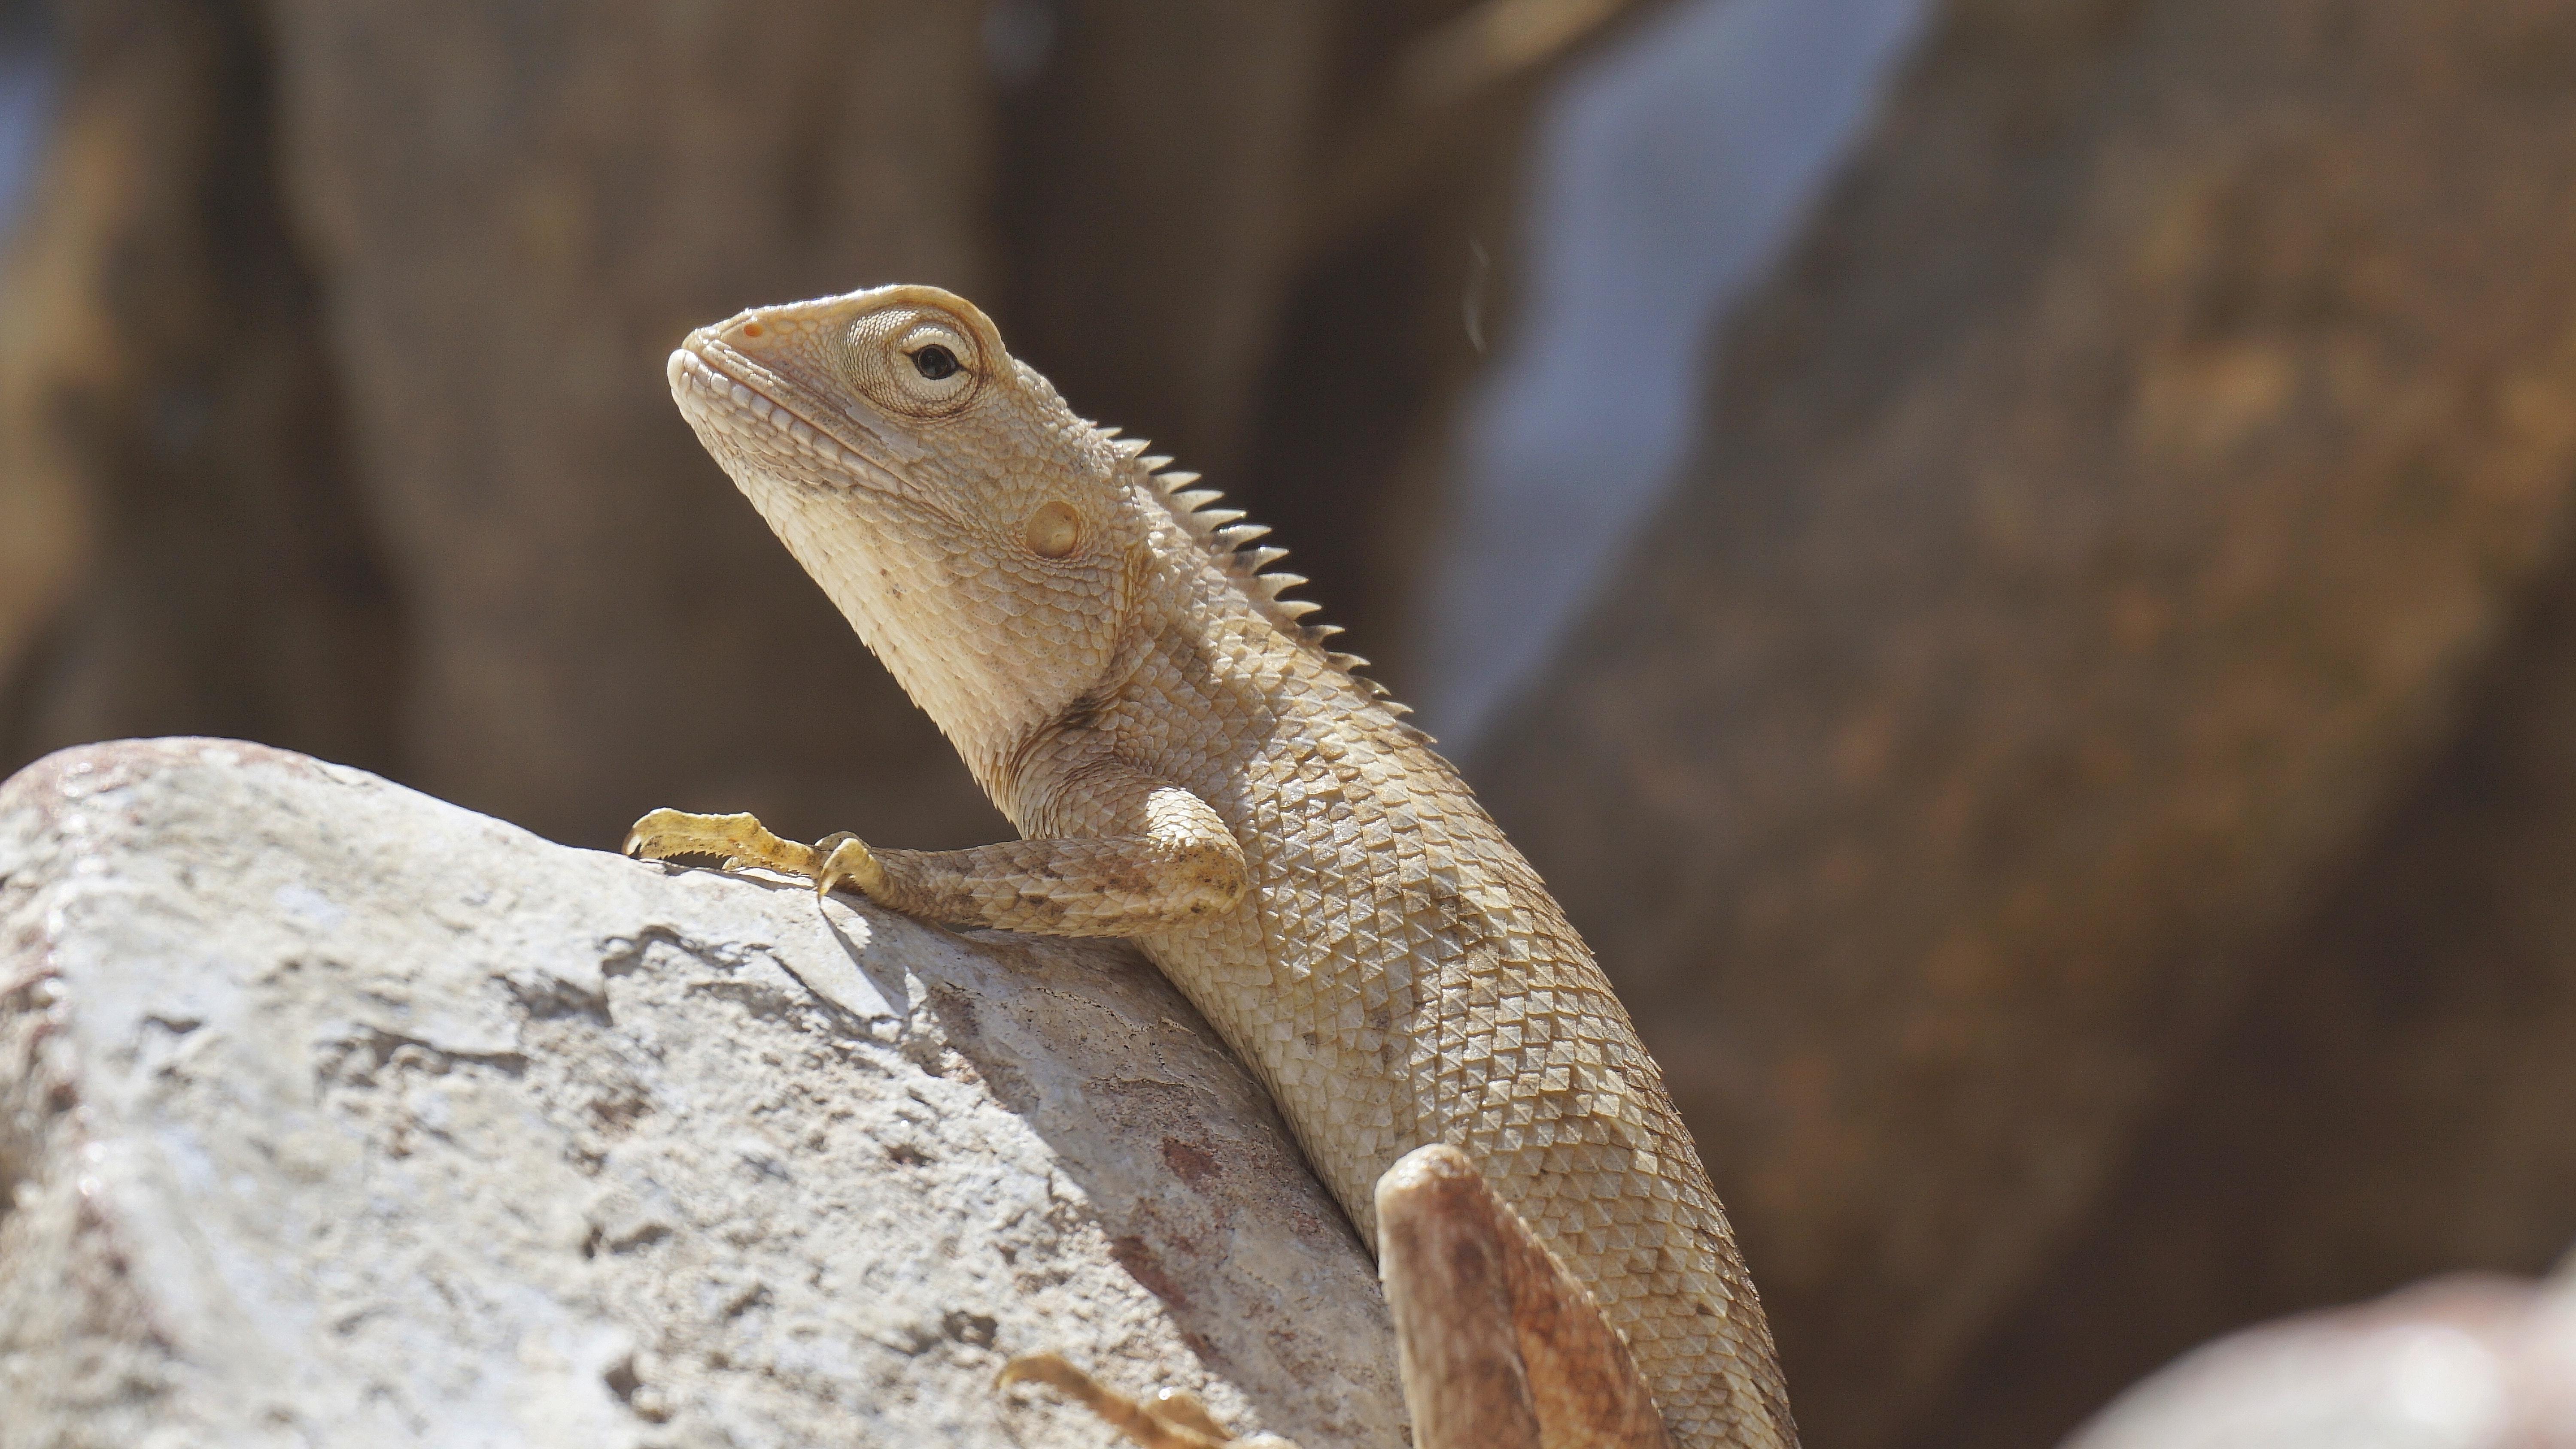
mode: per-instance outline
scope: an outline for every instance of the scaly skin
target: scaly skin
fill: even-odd
[[[1718,1201],[1653,1063],[1583,941],[1450,766],[1298,618],[1311,606],[1276,599],[1286,575],[1258,573],[1276,555],[1155,460],[1074,415],[1042,377],[1009,357],[991,323],[966,301],[930,287],[892,287],[741,314],[690,336],[668,368],[676,399],[707,448],[961,754],[1025,840],[960,852],[877,851],[845,838],[810,847],[774,838],[747,817],[646,816],[630,845],[652,855],[705,851],[853,885],[889,908],[960,924],[1135,939],[1267,1085],[1317,1170],[1372,1244],[1377,1178],[1412,1147],[1459,1146],[1600,1301],[1627,1340],[1677,1445],[1791,1446],[1796,1440],[1767,1328]]]

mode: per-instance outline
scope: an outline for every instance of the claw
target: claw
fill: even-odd
[[[756,866],[792,874],[809,874],[817,855],[810,848],[775,836],[750,814],[701,815],[665,808],[648,812],[629,830],[622,848],[625,853],[659,860],[685,855],[711,856],[724,861],[728,869]]]
[[[658,858],[670,853],[656,849],[667,837],[684,834],[710,817],[698,817],[672,808],[664,807],[650,811],[638,819],[624,837],[620,852],[629,856],[643,855]]]
[[[862,894],[875,895],[883,887],[883,868],[865,844],[852,835],[841,833],[817,845],[818,852],[828,845],[828,852],[814,877],[818,896],[825,896],[845,881],[856,886]]]
[[[1141,1402],[1102,1385],[1052,1351],[1012,1358],[996,1379],[996,1391],[1024,1382],[1044,1383],[1080,1403],[1133,1443],[1150,1449],[1247,1449],[1254,1445],[1295,1447],[1266,1434],[1247,1440],[1232,1439],[1193,1396],[1166,1388]]]

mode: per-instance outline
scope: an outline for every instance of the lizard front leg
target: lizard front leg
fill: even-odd
[[[1137,936],[1161,931],[1231,909],[1244,897],[1248,879],[1241,847],[1213,808],[1181,786],[1113,762],[1087,767],[1058,785],[1058,792],[1080,796],[1085,821],[1101,829],[1095,834],[1022,840],[957,851],[874,850],[846,833],[809,846],[775,836],[750,815],[694,815],[666,809],[649,812],[628,833],[626,852],[657,859],[697,853],[811,878],[822,893],[846,882],[882,906],[925,918],[955,924],[1071,936]]]

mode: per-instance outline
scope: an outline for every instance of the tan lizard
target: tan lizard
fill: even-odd
[[[932,287],[898,286],[747,312],[691,334],[668,362],[674,396],[703,443],[918,704],[937,722],[1023,840],[948,853],[874,849],[845,835],[807,846],[775,837],[750,817],[651,812],[627,845],[641,855],[711,854],[853,886],[883,906],[947,923],[1136,940],[1261,1079],[1365,1241],[1379,1243],[1375,1185],[1411,1148],[1458,1146],[1592,1294],[1631,1350],[1676,1445],[1792,1446],[1797,1442],[1766,1324],[1721,1208],[1653,1063],[1584,943],[1451,767],[1310,624],[1256,528],[1144,448],[1079,419],[969,302]]]
[[[1456,1148],[1436,1143],[1408,1154],[1380,1178],[1376,1192],[1381,1268],[1398,1335],[1402,1376],[1417,1449],[1672,1449],[1652,1398],[1623,1342],[1590,1295]],[[1083,1403],[1145,1449],[1296,1449],[1273,1435],[1231,1440],[1193,1396],[1166,1391],[1141,1401],[1107,1389],[1051,1352],[1013,1359],[1000,1383],[1045,1382]]]

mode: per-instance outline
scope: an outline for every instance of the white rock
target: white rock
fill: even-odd
[[[1190,1387],[1228,1423],[1330,1446],[1404,1443],[1390,1331],[1367,1259],[1258,1091],[1172,989],[1129,952],[993,934],[964,938],[789,885],[651,865],[559,846],[355,771],[235,742],[167,739],[58,753],[0,786],[0,1446],[433,1445],[475,1446],[1108,1445],[1108,1431],[1038,1391],[988,1388],[1008,1354],[1053,1347],[1125,1388]]]
[[[2133,1387],[2063,1444],[2062,1449],[2576,1449],[2576,1276],[2537,1283],[2489,1274],[2460,1274],[2421,1282],[2373,1302],[2298,1315],[2237,1332],[2200,1347]]]

